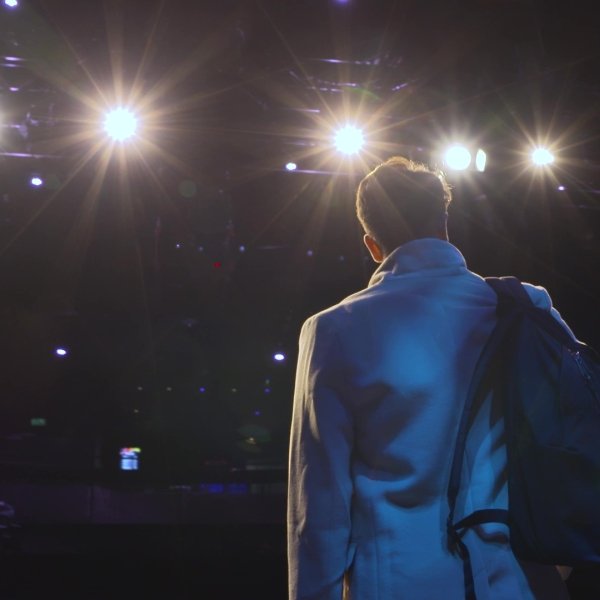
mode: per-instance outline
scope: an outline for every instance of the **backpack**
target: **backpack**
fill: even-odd
[[[448,489],[449,512],[447,530],[450,547],[463,559],[466,600],[476,600],[468,551],[461,539],[467,528],[487,522],[505,523],[509,526],[511,547],[517,558],[550,565],[587,566],[600,563],[600,359],[592,348],[574,339],[547,310],[535,307],[524,287],[513,277],[485,279],[498,295],[497,323],[483,349],[476,366],[460,422]],[[507,457],[508,491],[508,510],[494,509],[478,510],[454,524],[454,511],[460,484],[462,463],[469,426],[478,404],[487,393],[500,394],[503,410]]]

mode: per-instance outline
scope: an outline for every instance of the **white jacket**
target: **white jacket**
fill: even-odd
[[[462,561],[448,551],[446,533],[448,479],[458,424],[475,364],[483,345],[495,323],[496,295],[480,276],[468,271],[461,253],[449,242],[428,238],[411,241],[395,250],[375,272],[367,288],[307,320],[301,331],[290,445],[288,524],[289,600],[341,600],[345,572],[351,600],[462,600],[464,596]],[[470,550],[478,600],[567,599],[566,589],[554,567],[520,564],[510,550],[505,526],[489,524],[468,532],[465,539]],[[477,508],[507,508],[505,447],[502,442],[503,424],[496,408],[487,400],[471,428],[465,456],[471,477],[464,476],[457,506],[457,519]],[[562,322],[544,288],[526,285],[535,304],[550,310]]]

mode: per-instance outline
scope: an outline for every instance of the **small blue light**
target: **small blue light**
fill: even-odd
[[[225,492],[225,485],[221,483],[200,483],[198,487],[199,491],[203,493],[212,494],[221,494]]]
[[[60,348],[56,348],[55,353],[58,356],[64,357],[65,356],[69,353],[68,352],[65,348],[59,347]]]
[[[246,247],[243,245],[242,244],[239,248],[239,250],[242,254],[243,253],[246,251]]]
[[[297,168],[297,164],[293,162],[288,162],[285,166],[286,170],[289,171],[295,171]]]
[[[275,355],[274,353],[273,359],[278,362],[280,362],[284,361],[286,357],[285,356],[283,353],[276,353]]]
[[[18,0],[4,0],[4,4],[8,7],[13,8],[18,6]]]
[[[43,185],[43,180],[38,176],[33,176],[30,180],[30,184],[35,187],[39,187]]]

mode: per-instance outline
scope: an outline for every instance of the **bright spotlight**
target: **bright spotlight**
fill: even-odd
[[[454,145],[447,149],[444,155],[444,161],[448,168],[454,170],[464,170],[468,168],[471,163],[472,158],[471,154],[467,148],[461,145]]]
[[[55,354],[58,356],[63,357],[67,355],[68,354],[68,350],[63,347],[60,347],[55,349]]]
[[[286,170],[289,171],[295,171],[297,168],[297,164],[293,162],[288,162],[285,166]]]
[[[275,354],[274,353],[273,359],[278,362],[280,362],[284,361],[286,357],[285,356],[283,353],[279,352]]]
[[[127,108],[120,107],[109,112],[106,117],[104,124],[104,129],[107,134],[116,141],[123,141],[135,135],[137,128],[137,119],[133,113]]]
[[[43,185],[43,180],[38,176],[32,176],[30,180],[30,184],[34,187],[39,187]]]
[[[13,8],[18,6],[18,0],[4,0],[4,4],[8,7]]]
[[[477,171],[482,172],[486,171],[485,170],[487,160],[487,156],[485,152],[481,149],[478,149],[477,154],[476,152],[475,164]]]
[[[531,158],[533,162],[536,166],[543,166],[548,165],[554,162],[554,156],[547,148],[539,147],[533,150],[531,154]]]
[[[336,149],[343,154],[350,155],[358,153],[361,150],[364,143],[364,138],[362,130],[361,130],[356,127],[351,125],[347,125],[336,132],[334,141]]]

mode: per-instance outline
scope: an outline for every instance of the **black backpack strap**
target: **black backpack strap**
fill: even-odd
[[[499,303],[506,302],[510,299],[515,302],[523,306],[532,307],[534,305],[529,295],[521,283],[517,278],[510,276],[498,278],[494,277],[489,277],[484,280],[492,287],[498,296]]]
[[[468,432],[473,416],[473,410],[476,405],[485,381],[493,372],[494,360],[501,348],[508,332],[520,317],[522,313],[516,306],[522,303],[509,300],[514,297],[506,287],[515,285],[511,283],[499,283],[503,290],[498,295],[499,299],[498,322],[484,346],[475,368],[460,421],[450,474],[448,489],[448,498],[449,512],[447,520],[447,535],[451,550],[458,553],[462,560],[466,600],[476,600],[471,562],[468,550],[462,539],[467,527],[488,522],[508,523],[508,512],[500,509],[493,509],[478,511],[456,523],[454,521],[456,502],[460,488],[462,465]],[[530,304],[529,296],[519,282],[515,280]],[[500,307],[503,292],[510,298]],[[507,281],[507,277],[498,281]]]

